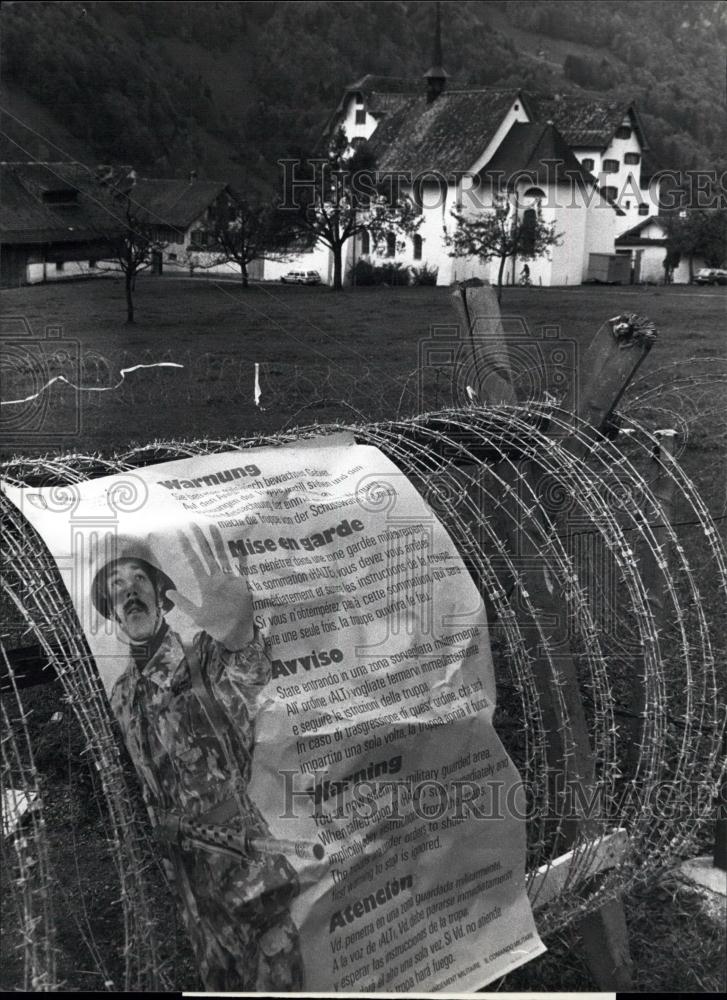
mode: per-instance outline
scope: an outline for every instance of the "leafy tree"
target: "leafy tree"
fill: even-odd
[[[668,249],[662,264],[665,273],[664,280],[665,285],[668,285],[672,283],[674,270],[678,267],[681,259],[681,255],[679,251],[672,249]]]
[[[326,157],[307,161],[307,177],[287,177],[286,206],[296,211],[295,226],[313,244],[321,242],[332,251],[334,265],[333,286],[337,291],[342,288],[343,271],[342,262],[344,246],[349,240],[366,230],[375,247],[380,246],[391,233],[399,242],[405,234],[413,234],[420,226],[421,216],[412,200],[396,188],[395,178],[379,178],[375,168],[375,161],[365,143],[358,145],[352,154],[344,131],[340,128],[333,137]]]
[[[691,280],[694,274],[694,256],[702,256],[709,267],[723,267],[727,261],[727,210],[722,208],[710,209],[700,209],[692,208],[678,215],[666,217],[665,222],[667,230],[667,255],[670,259],[685,256],[689,262],[689,275]]]
[[[206,250],[209,266],[227,262],[234,262],[240,267],[242,284],[247,289],[249,282],[249,265],[257,260],[287,260],[290,256],[290,244],[294,234],[289,217],[282,213],[274,202],[255,202],[230,191],[227,198],[220,199],[215,207],[214,218]],[[195,259],[195,266],[205,266]]]
[[[453,234],[446,237],[446,244],[452,248],[450,257],[475,256],[484,261],[499,260],[497,287],[498,303],[501,299],[504,269],[507,259],[531,260],[546,254],[551,247],[558,245],[562,234],[555,234],[555,223],[544,222],[539,205],[531,210],[521,213],[517,196],[495,195],[493,207],[473,215],[467,215],[453,210],[451,214],[457,223],[457,227]]]

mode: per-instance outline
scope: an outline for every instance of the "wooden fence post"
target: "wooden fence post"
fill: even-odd
[[[656,328],[646,317],[631,314],[613,317],[600,328],[580,362],[577,375],[579,382],[576,395],[578,416],[597,431],[605,431],[611,416],[629,383],[648,354],[656,339]]]

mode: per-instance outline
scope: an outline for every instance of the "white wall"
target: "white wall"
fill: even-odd
[[[559,185],[556,189],[557,207],[553,210],[543,209],[544,221],[554,221],[556,234],[560,234],[559,244],[550,250],[551,263],[549,285],[567,285],[580,284],[583,278],[585,265],[588,221],[588,211],[585,197],[578,189],[568,185]],[[533,268],[531,266],[531,280],[535,281]]]
[[[653,192],[641,187],[641,177],[643,161],[643,153],[634,124],[629,115],[622,120],[622,125],[631,127],[631,136],[626,139],[613,137],[606,149],[602,151],[598,148],[573,150],[580,163],[587,159],[593,160],[594,165],[591,171],[598,180],[599,186],[611,185],[617,189],[619,207],[627,214],[620,218],[618,233],[624,232],[631,228],[645,217],[639,210],[639,204],[646,204],[649,215],[656,215],[658,211],[658,192],[655,185]],[[619,170],[615,173],[603,173],[603,163],[606,159],[619,161]],[[626,153],[638,154],[639,158],[638,164],[632,165],[625,163]]]
[[[102,276],[107,270],[106,262],[98,261],[96,267],[92,267],[87,259],[82,261],[64,261],[61,270],[57,270],[54,262],[28,264],[26,268],[26,283],[35,284],[46,282],[54,282],[83,277],[93,278]]]
[[[543,222],[554,222],[556,233],[562,234],[559,244],[535,260],[507,259],[503,276],[504,284],[517,284],[521,277],[524,263],[528,264],[531,284],[544,286],[580,284],[587,275],[589,252],[613,253],[618,221],[622,221],[611,206],[596,192],[590,197],[577,189],[565,186],[547,188],[541,207]],[[395,258],[387,258],[383,247],[367,257],[376,265],[392,259],[414,267],[424,264],[438,268],[438,286],[475,277],[497,282],[500,260],[493,260],[487,263],[476,257],[452,258],[444,241],[445,225],[450,234],[455,224],[449,212],[456,201],[456,189],[451,185],[447,190],[447,197],[436,202],[433,189],[430,202],[426,189],[423,195],[423,221],[419,231],[423,239],[422,261],[413,260],[412,238],[406,237],[404,251],[397,251]],[[492,206],[492,190],[482,189],[478,192],[477,206],[465,196],[462,212],[467,215],[476,215]],[[521,208],[529,207],[535,202],[524,197],[525,191],[533,185],[524,181],[518,192]],[[359,244],[356,256],[361,256]]]
[[[652,245],[646,246],[620,247],[621,250],[626,249],[631,251],[632,259],[641,252],[641,261],[639,277],[640,282],[663,284],[665,275],[663,264],[666,254],[666,246],[661,246]],[[690,282],[688,258],[683,257],[673,273],[672,280],[674,284],[686,284]],[[696,274],[699,269],[706,266],[704,261],[701,257],[695,256],[693,262],[693,273]]]
[[[619,216],[608,201],[597,192],[589,202],[586,211],[586,235],[582,274],[581,280],[585,280],[588,274],[589,260],[590,254],[595,253],[613,254],[615,250],[615,240],[618,234],[623,231],[624,217]]]
[[[641,261],[639,272],[639,280],[642,282],[648,282],[663,283],[665,275],[663,264],[666,254],[666,248],[659,246],[650,246],[646,247],[636,247],[632,249],[632,260],[640,253]]]
[[[368,139],[374,131],[378,123],[376,118],[366,110],[362,95],[352,93],[347,97],[341,122],[349,141],[354,138],[361,138]],[[356,124],[356,110],[365,112],[365,124]]]
[[[690,279],[689,272],[689,262],[688,258],[682,258],[678,267],[673,272],[673,283],[689,283]],[[695,255],[692,265],[692,270],[695,275],[702,268],[706,267],[706,261],[702,258]]]

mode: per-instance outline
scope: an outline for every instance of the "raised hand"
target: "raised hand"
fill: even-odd
[[[247,582],[244,578],[234,573],[219,530],[214,526],[210,526],[209,531],[215,551],[198,525],[192,525],[192,531],[199,555],[186,533],[179,531],[178,537],[181,548],[196,578],[201,596],[201,603],[199,607],[175,590],[168,591],[169,596],[180,609],[194,621],[196,626],[207,633],[230,651],[240,650],[250,643],[254,636],[253,601]]]

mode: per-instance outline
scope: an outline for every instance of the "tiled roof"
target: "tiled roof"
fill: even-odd
[[[80,163],[1,163],[0,168],[0,181],[2,188],[2,212],[0,216],[0,237],[3,242],[11,244],[70,243],[82,241],[111,238],[120,232],[120,227],[100,198],[94,197],[93,190],[95,184],[93,173]],[[67,203],[49,202],[48,197],[62,198],[64,193],[68,195]]]
[[[119,235],[123,228],[112,201],[108,196],[109,188],[99,184],[99,174],[80,163],[4,163],[0,165],[2,190],[2,214],[0,218],[0,236],[6,244],[63,243],[112,238]],[[185,229],[200,216],[226,188],[225,182],[200,180],[148,179],[130,180],[128,167],[120,170],[108,168],[105,176],[115,184],[128,178],[127,188],[132,203],[145,211],[150,222]],[[58,203],[64,192],[68,194],[67,203]]]
[[[422,92],[425,88],[424,76],[418,77],[391,77],[368,74],[346,87],[346,92],[360,92],[364,94],[375,93],[415,93]]]
[[[497,175],[503,183],[520,175],[535,184],[545,185],[555,183],[573,184],[576,178],[580,178],[591,187],[596,181],[589,172],[583,168],[558,130],[551,124],[515,122],[493,156],[480,173],[488,175]]]
[[[517,97],[518,91],[475,90],[459,91],[449,89],[429,104],[425,95],[405,97],[397,110],[385,118],[371,137],[370,145],[377,158],[377,167],[384,171],[437,171],[445,175],[470,169],[492,139],[505,114]]]
[[[621,124],[626,114],[630,111],[643,149],[647,146],[639,119],[630,103],[622,100],[609,100],[598,98],[586,98],[574,95],[549,95],[527,92],[524,96],[527,109],[532,119],[543,122],[552,121],[564,137],[570,146],[603,149],[608,145],[615,131]]]
[[[131,192],[131,199],[149,212],[152,221],[177,228],[185,229],[204,213],[226,188],[225,182],[200,180],[150,179],[143,178],[138,180]]]
[[[626,115],[630,115],[644,151],[648,148],[638,114],[629,102],[569,95],[554,95],[485,88],[458,89],[451,84],[431,104],[426,101],[426,79],[385,77],[368,75],[348,85],[333,121],[337,120],[351,94],[361,93],[368,112],[380,117],[380,121],[369,141],[381,170],[423,171],[432,170],[446,174],[470,169],[490,142],[509,107],[520,96],[529,118],[543,126],[551,122],[565,141],[563,148],[605,148]]]

